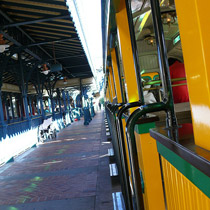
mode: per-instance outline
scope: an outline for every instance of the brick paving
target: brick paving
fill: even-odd
[[[106,140],[103,112],[98,112],[91,122],[87,127],[83,125],[83,120],[74,123],[59,133],[56,139],[49,141],[30,150],[15,159],[15,161],[7,164],[0,168],[0,210],[68,210],[112,210],[111,181],[109,175],[108,159],[107,150],[111,147],[110,143]]]

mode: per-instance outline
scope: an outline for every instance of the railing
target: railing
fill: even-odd
[[[42,116],[38,115],[40,116],[36,115],[38,116],[35,116],[29,119],[24,119],[22,120],[20,119],[15,122],[12,122],[6,125],[7,127],[7,134],[8,136],[12,136],[16,134],[19,134],[23,132],[31,129],[32,128],[38,127],[42,122],[43,120],[42,121]],[[20,120],[22,121],[19,121]]]
[[[165,192],[166,205],[168,210],[172,210],[175,208],[178,210],[188,209],[186,210],[199,209],[210,209],[210,169],[209,152],[195,145],[193,139],[193,133],[188,133],[186,138],[186,133],[180,132],[179,139],[179,143],[172,140],[171,137],[174,133],[173,130],[165,130],[156,128],[151,130],[150,131],[150,135],[156,140],[157,144],[157,148],[160,156],[162,176],[164,184]],[[185,127],[185,132],[187,130]],[[181,127],[178,129],[182,129]]]
[[[19,118],[15,119],[12,119],[8,122],[5,121],[4,128],[6,130],[6,134],[10,137],[14,135],[19,134],[26,131],[32,129],[30,128],[35,128],[39,126],[39,125],[43,123],[43,119],[42,115],[35,115],[28,119],[24,118],[24,119]],[[62,119],[62,113],[58,112],[54,115],[55,120]],[[49,113],[45,115],[45,120],[53,116],[51,115],[53,114]],[[1,132],[0,135],[0,139],[4,138],[3,137],[3,132]],[[4,126],[0,126],[1,129]]]

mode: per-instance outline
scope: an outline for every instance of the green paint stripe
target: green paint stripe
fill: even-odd
[[[170,150],[157,141],[157,144],[158,152],[168,161],[179,171],[187,178],[197,187],[207,196],[210,198],[210,177],[209,177],[196,168],[186,161]]]
[[[142,134],[149,133],[149,131],[151,128],[155,128],[155,122],[150,122],[152,123],[137,124],[135,126],[135,132],[139,134]]]

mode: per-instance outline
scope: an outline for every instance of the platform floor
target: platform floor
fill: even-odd
[[[59,133],[57,139],[49,141],[35,148],[31,149],[18,157],[14,162],[7,164],[0,168],[0,210],[113,210],[111,182],[109,174],[109,165],[108,148],[112,148],[110,144],[106,139],[106,135],[104,121],[104,113],[99,111],[88,126],[83,126],[83,120],[74,123]]]

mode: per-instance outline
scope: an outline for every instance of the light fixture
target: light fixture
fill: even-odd
[[[0,53],[2,53],[6,51],[7,50],[9,49],[7,48],[11,46],[4,43],[6,43],[6,42],[3,38],[3,34],[0,34]]]
[[[171,12],[166,12],[162,13],[161,17],[163,25],[164,24],[166,24],[170,26],[171,24],[175,24],[177,19],[176,14],[176,12],[174,11],[169,11]]]
[[[18,54],[16,53],[14,54],[13,54],[11,58],[15,60],[18,60]]]
[[[155,38],[153,36],[149,35],[150,36],[146,36],[144,39],[146,43],[147,42],[148,45],[152,45],[152,47],[155,43]]]
[[[66,84],[64,85],[68,84],[67,79],[68,78],[64,77],[63,82],[63,84]]]
[[[44,65],[43,63],[43,67],[41,73],[45,74],[43,75],[48,75],[48,74],[50,71],[45,63]]]

